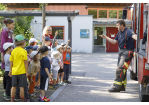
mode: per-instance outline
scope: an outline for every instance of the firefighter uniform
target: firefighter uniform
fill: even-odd
[[[118,59],[118,65],[117,63],[118,68],[116,70],[116,79],[115,79],[113,84],[111,88],[112,89],[107,90],[110,92],[116,92],[125,91],[126,85],[127,79],[126,81],[127,74],[127,70],[131,61],[132,57],[133,57],[134,45],[134,38],[133,40],[132,35],[135,33],[132,30],[125,28],[123,32],[120,31],[118,32],[116,37],[115,38],[116,41],[117,39],[118,43],[120,49]]]

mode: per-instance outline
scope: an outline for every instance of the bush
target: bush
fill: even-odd
[[[14,20],[15,22],[15,27],[13,31],[14,32],[13,36],[15,37],[15,35],[21,34],[27,39],[28,39],[27,43],[25,44],[28,45],[28,42],[30,38],[34,37],[33,33],[32,33],[34,30],[31,26],[30,24],[32,20],[34,17],[32,16],[22,16],[8,17],[0,16],[0,34],[2,30],[2,29],[4,26],[3,20],[6,18],[10,18]],[[4,5],[0,3],[0,10],[7,10],[7,9],[6,5]],[[4,69],[3,71],[1,68],[0,66],[0,77],[2,73],[3,74]],[[0,56],[0,63],[1,61],[1,54]]]

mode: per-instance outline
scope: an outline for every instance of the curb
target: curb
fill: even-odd
[[[61,86],[47,99],[50,99],[50,102],[53,102],[58,96],[65,88],[68,84]],[[67,80],[72,81],[72,77],[68,77],[70,78]]]

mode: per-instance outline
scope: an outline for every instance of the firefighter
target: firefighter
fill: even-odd
[[[117,27],[119,31],[116,36],[115,39],[112,39],[105,35],[98,35],[101,36],[103,38],[104,38],[110,42],[110,43],[114,44],[118,43],[120,49],[118,58],[118,62],[116,72],[116,79],[114,81],[113,85],[110,87],[112,88],[107,91],[112,92],[116,92],[125,91],[126,85],[127,70],[131,61],[132,57],[133,57],[134,47],[134,39],[137,40],[137,36],[132,30],[125,27],[125,23],[124,20],[120,20],[116,22],[116,27]]]

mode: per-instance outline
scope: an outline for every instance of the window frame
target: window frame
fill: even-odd
[[[65,38],[65,26],[50,26],[51,28],[56,27],[62,27],[63,29],[63,39],[56,39],[59,40],[64,40]],[[55,35],[54,34],[54,36],[55,36]]]
[[[92,18],[95,19],[119,19],[119,10],[124,10],[121,8],[116,9],[114,8],[87,8],[87,11],[90,10],[97,10],[97,18]],[[107,10],[107,18],[99,18],[99,10]],[[109,10],[117,10],[117,18],[109,18]],[[128,16],[128,12],[127,14],[127,18],[129,21]],[[88,16],[88,12],[87,13]]]

